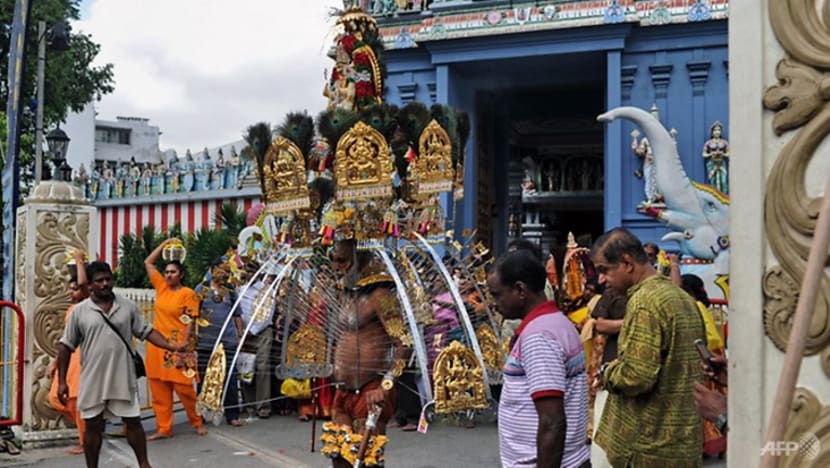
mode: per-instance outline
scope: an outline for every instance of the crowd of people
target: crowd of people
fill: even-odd
[[[656,246],[643,244],[627,230],[615,229],[598,238],[589,253],[595,276],[587,278],[582,296],[564,308],[556,300],[558,291],[535,243],[516,239],[489,270],[486,285],[494,303],[489,306],[504,316],[509,353],[503,367],[503,383],[492,392],[499,402],[498,423],[502,466],[626,467],[701,466],[702,453],[723,455],[727,430],[725,341],[714,324],[702,280],[694,275],[680,275],[674,257],[662,275],[656,268]],[[354,251],[354,243],[336,243],[332,250],[332,266],[356,307],[342,306],[343,335],[334,354],[334,391],[328,381],[316,382],[312,401],[308,382],[278,381],[274,372],[283,342],[278,304],[263,300],[276,273],[249,262],[243,278],[248,287],[236,289],[227,257],[216,259],[204,281],[194,290],[182,285],[186,272],[180,261],[165,262],[161,272],[155,267],[169,239],[144,259],[148,276],[157,294],[151,323],[147,323],[135,304],[113,292],[112,273],[108,264],[96,261],[84,266],[83,252],[75,252],[76,273],[69,284],[73,305],[66,313],[66,328],[60,342],[50,403],[79,429],[79,444],[70,453],[84,453],[88,466],[97,466],[105,417],[121,418],[140,467],[149,466],[145,441],[173,437],[173,392],[178,396],[197,435],[207,434],[206,425],[195,406],[215,343],[224,344],[228,391],[224,393],[224,418],[230,426],[243,425],[246,419],[296,412],[300,419],[326,418],[359,432],[370,418],[376,434],[385,434],[387,426],[414,431],[424,403],[412,359],[388,324],[389,278],[376,274],[366,283],[366,259]],[[157,431],[147,438],[139,421],[138,372],[133,361],[132,337],[147,341],[145,364]],[[251,364],[245,373],[232,364],[235,350],[243,335]],[[386,348],[397,350],[391,366],[384,374],[372,370]],[[701,341],[711,356],[701,359],[694,342]],[[352,465],[334,452],[333,466]],[[350,340],[349,329],[362,333],[363,341]],[[373,339],[389,345],[366,347]],[[461,272],[456,270],[453,279],[460,283]]]

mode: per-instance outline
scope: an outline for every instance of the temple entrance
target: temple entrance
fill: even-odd
[[[595,117],[604,111],[604,82],[593,84],[515,89],[479,95],[479,107],[492,111],[495,117],[490,120],[495,137],[491,147],[480,146],[478,153],[492,159],[492,186],[493,246],[500,251],[514,238],[522,237],[536,241],[541,247],[545,257],[552,251],[560,262],[566,248],[569,233],[573,233],[577,244],[588,247],[604,231],[604,129]]]

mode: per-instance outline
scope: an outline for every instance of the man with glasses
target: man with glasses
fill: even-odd
[[[627,295],[628,301],[618,343],[618,358],[600,367],[599,380],[609,393],[592,448],[592,466],[680,467],[701,467],[702,428],[700,416],[696,412],[692,392],[693,384],[701,379],[699,360],[694,345],[695,339],[704,339],[704,326],[692,298],[664,276],[656,274],[639,239],[625,229],[618,228],[605,233],[595,242],[591,254],[600,282],[616,292]]]

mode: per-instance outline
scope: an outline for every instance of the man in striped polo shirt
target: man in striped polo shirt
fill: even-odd
[[[488,286],[500,311],[506,319],[523,319],[512,340],[510,354],[504,368],[504,381],[499,408],[499,434],[502,465],[507,468],[527,466],[581,468],[590,466],[590,453],[586,443],[588,396],[583,345],[579,335],[570,320],[557,309],[555,302],[547,300],[544,293],[546,274],[543,264],[529,252],[520,250],[508,253],[499,259],[488,277]]]

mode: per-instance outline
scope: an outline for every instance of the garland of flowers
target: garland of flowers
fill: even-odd
[[[347,78],[355,84],[355,99],[354,108],[359,109],[369,105],[382,102],[382,88],[380,68],[374,52],[370,46],[354,34],[346,34],[339,39],[339,44],[350,57],[353,70]],[[339,82],[342,77],[341,71],[336,68],[332,71],[330,79],[333,85]]]

